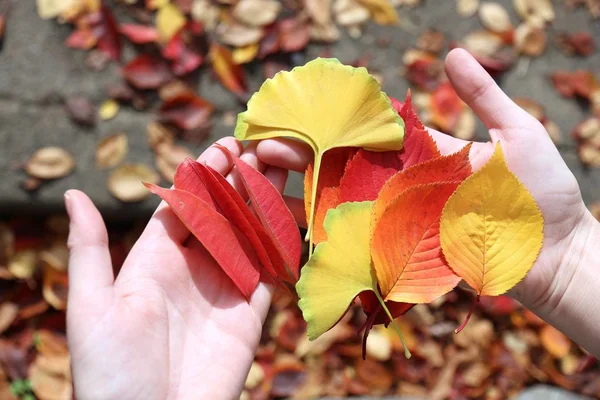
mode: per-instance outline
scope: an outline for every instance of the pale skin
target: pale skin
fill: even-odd
[[[127,258],[118,276],[113,276],[106,228],[99,212],[84,193],[72,190],[64,194],[71,222],[70,231],[69,297],[67,325],[75,389],[77,399],[238,399],[255,353],[273,289],[261,282],[249,304],[207,253],[166,205],[161,204]],[[470,156],[475,169],[480,168],[492,154],[496,142],[501,141],[510,168],[526,186],[539,204],[545,219],[543,250],[528,276],[509,293],[596,356],[600,355],[600,311],[595,305],[596,294],[600,289],[600,225],[585,208],[577,183],[542,125],[510,100],[480,66],[464,50],[453,50],[446,59],[446,72],[458,94],[487,126],[492,141],[474,144]],[[287,170],[303,171],[314,155],[307,146],[288,140],[267,140],[245,149],[232,137],[218,141],[262,172],[282,191],[287,177]],[[239,188],[239,184],[230,172],[231,166],[220,150],[211,147],[200,156],[200,160],[215,168]],[[459,150],[466,142],[429,130],[443,154]],[[301,199],[287,199],[300,224],[305,224]]]

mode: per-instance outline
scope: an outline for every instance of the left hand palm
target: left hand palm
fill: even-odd
[[[88,198],[81,192],[69,191],[67,203],[71,220],[69,244],[71,249],[68,315],[68,336],[71,353],[76,396],[80,399],[140,399],[195,398],[232,399],[239,396],[261,335],[262,325],[270,304],[271,292],[269,287],[261,283],[248,304],[242,295],[202,246],[188,231],[167,206],[161,205],[127,258],[118,276],[114,282],[108,249],[106,229],[100,215]],[[202,160],[225,175],[231,167],[220,151],[213,148],[201,156]],[[286,175],[280,170],[270,168],[270,178],[282,191]],[[241,145],[230,137],[219,141],[236,155],[240,155]],[[258,164],[254,152],[250,151],[243,155],[247,162]]]

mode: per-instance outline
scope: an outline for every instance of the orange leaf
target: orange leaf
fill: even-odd
[[[223,86],[233,93],[242,98],[247,97],[247,90],[244,70],[241,65],[234,64],[232,52],[228,48],[213,42],[210,49],[210,55],[213,68]]]
[[[399,194],[415,185],[439,182],[448,182],[461,181],[465,179],[471,174],[472,170],[469,158],[469,152],[472,144],[468,144],[462,149],[456,153],[446,156],[439,157],[429,161],[417,164],[395,175],[387,181],[380,191],[374,206],[373,213],[375,223],[380,218],[385,209]]]
[[[444,132],[448,133],[453,131],[465,106],[458,96],[450,83],[448,82],[440,85],[431,95],[431,104],[432,122]]]
[[[460,181],[413,186],[399,194],[388,206],[375,222],[371,242],[371,252],[373,259],[373,264],[384,299],[398,302],[421,303],[430,302],[454,288],[460,280],[447,265],[441,251],[439,235],[439,221],[442,210],[447,200],[459,185]]]

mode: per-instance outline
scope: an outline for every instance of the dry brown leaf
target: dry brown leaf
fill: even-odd
[[[353,336],[355,332],[348,324],[351,315],[347,314],[342,320],[331,329],[313,341],[309,341],[307,335],[303,335],[297,344],[296,349],[294,354],[299,358],[309,356],[320,355],[329,349],[334,343],[343,341]]]
[[[174,176],[178,165],[187,158],[194,158],[194,157],[190,150],[185,147],[168,144],[163,144],[155,147],[156,155],[155,165],[162,177],[171,183],[173,183]]]
[[[392,385],[394,381],[391,372],[383,365],[373,360],[369,359],[364,360],[358,359],[355,363],[356,376],[363,384],[367,385],[370,390],[370,394],[377,396],[380,396],[386,393]]]
[[[99,118],[106,121],[114,118],[118,114],[120,107],[119,103],[113,99],[109,99],[102,103],[98,111]]]
[[[512,25],[509,14],[501,4],[494,2],[485,2],[480,7],[478,13],[481,24],[487,29],[494,32],[501,33],[510,31],[512,29]]]
[[[381,25],[396,25],[399,21],[399,17],[395,9],[389,0],[358,0],[362,5],[368,9],[371,15],[373,20],[377,23]]]
[[[553,121],[549,120],[545,120],[543,123],[544,126],[553,142],[556,144],[562,144],[563,141],[562,132],[558,124]]]
[[[578,150],[579,158],[583,163],[592,167],[600,167],[600,149],[593,146],[586,144],[582,144],[584,145],[579,146]]]
[[[31,249],[23,249],[17,252],[16,252],[9,262],[8,269],[12,276],[18,279],[30,279],[36,271],[37,267],[37,254],[35,250]]]
[[[304,5],[306,10],[313,21],[317,24],[323,26],[328,26],[331,24],[332,20],[331,10],[332,6],[332,0],[303,0]]]
[[[0,305],[0,335],[9,328],[17,317],[19,311],[19,307],[15,304],[10,302],[5,302]]]
[[[240,0],[233,8],[232,14],[234,18],[246,25],[260,27],[268,25],[274,22],[278,16],[281,8],[281,6],[279,2],[275,0]]]
[[[342,26],[356,26],[365,23],[370,17],[370,13],[368,9],[354,0],[336,0],[333,7],[336,22]]]
[[[474,345],[484,349],[488,348],[491,344],[495,336],[494,329],[492,322],[486,319],[483,319],[475,321],[471,320],[461,332],[452,336],[454,343],[461,347],[466,348],[473,347]],[[462,321],[465,318],[458,318]]]
[[[174,80],[164,85],[159,88],[159,96],[163,102],[167,102],[171,100],[180,96],[189,95],[194,95],[195,93],[193,89],[189,85],[183,81],[179,80]]]
[[[553,6],[550,0],[513,0],[515,9],[521,18],[525,21],[537,26],[540,26],[546,23],[554,21],[555,16]]]
[[[392,342],[388,334],[386,329],[380,326],[377,326],[370,332],[368,338],[367,336],[366,351],[367,355],[372,358],[379,361],[386,361],[390,359],[392,354]]]
[[[502,48],[503,44],[502,38],[500,36],[485,30],[480,30],[478,31],[473,31],[463,38],[462,43],[465,49],[474,55],[491,57],[497,53]]]
[[[418,49],[429,52],[437,54],[441,51],[444,45],[445,37],[443,33],[439,31],[431,29],[427,29],[418,37],[416,45]]]
[[[457,0],[457,12],[460,16],[465,17],[470,17],[476,14],[480,6],[480,0]]]
[[[545,51],[547,39],[546,36],[546,32],[541,28],[529,23],[522,23],[515,29],[514,36],[514,42],[515,48],[521,53],[533,57],[540,56]]]
[[[465,108],[459,117],[452,133],[454,137],[465,140],[473,140],[475,136],[476,130],[476,119],[475,115],[471,109]]]
[[[111,173],[107,180],[107,188],[112,195],[121,201],[126,202],[135,202],[140,201],[148,197],[150,193],[142,183],[143,182],[158,184],[160,179],[157,173],[145,164],[137,163],[139,164],[126,164],[119,167]]]
[[[50,267],[46,267],[44,270],[43,284],[42,289],[42,294],[46,302],[56,309],[59,310],[65,310],[67,304],[68,282],[68,277],[66,271],[58,271]]]
[[[40,179],[57,179],[69,175],[73,170],[75,166],[75,161],[69,152],[59,147],[46,147],[36,151],[27,162],[25,165],[25,172],[32,177]]]
[[[72,121],[83,126],[94,126],[96,122],[96,112],[94,106],[89,99],[82,96],[71,96],[65,100],[65,111]]]
[[[539,121],[542,122],[545,118],[545,111],[543,106],[531,99],[522,97],[517,97],[513,99],[513,100],[518,106],[522,108]]]
[[[265,376],[264,370],[260,364],[255,361],[252,364],[245,382],[244,388],[249,389],[253,389],[259,385],[263,380]]]
[[[32,364],[30,365],[28,375],[31,382],[32,389],[36,396],[41,400],[71,400],[73,396],[70,369],[70,359],[68,355],[58,356],[51,356],[38,355]]]
[[[55,242],[49,247],[41,251],[38,255],[40,261],[44,263],[46,267],[51,267],[58,271],[66,271],[68,266],[69,251],[65,243],[61,240]]]
[[[326,25],[310,24],[310,38],[313,40],[318,42],[331,43],[338,41],[340,37],[340,32],[336,25],[332,22]]]
[[[462,375],[463,381],[467,386],[472,387],[480,387],[487,379],[491,373],[490,367],[486,363],[482,362],[477,362],[472,364],[463,371]]]
[[[429,340],[415,347],[415,354],[424,359],[432,366],[439,368],[444,365],[444,359],[441,345],[437,341]]]
[[[229,24],[221,24],[217,27],[216,32],[221,42],[234,47],[241,47],[257,43],[260,41],[263,36],[263,29],[260,27],[255,27],[233,22]]]
[[[98,143],[96,150],[96,166],[101,169],[114,167],[123,161],[128,151],[128,139],[126,133],[121,133],[117,134],[114,134],[104,138]]]
[[[539,334],[542,345],[552,356],[559,359],[564,357],[569,354],[571,347],[572,343],[570,339],[565,335],[559,331],[555,328],[549,325],[544,325],[541,330]]]
[[[563,374],[568,375],[572,375],[576,373],[578,369],[580,363],[579,359],[576,355],[572,354],[568,354],[568,355],[562,358],[560,363],[560,367]]]
[[[448,360],[446,364],[439,374],[436,382],[429,393],[428,398],[432,400],[440,400],[447,399],[451,393],[457,368],[463,363],[473,360],[477,355],[477,351],[474,347],[470,347],[468,350],[462,351],[457,351],[452,345],[446,349],[446,359]]]
[[[194,0],[192,7],[191,14],[192,18],[196,21],[202,23],[203,28],[209,32],[213,31],[217,25],[219,15],[220,11],[219,7],[210,0]]]
[[[0,223],[0,267],[6,267],[9,261],[14,254],[15,250],[15,236],[13,231],[9,225],[4,223]]]
[[[163,144],[169,145],[173,144],[175,136],[172,130],[171,130],[161,123],[154,121],[148,124],[146,132],[147,133],[148,143],[151,148],[156,151],[157,147]]]
[[[58,356],[64,356],[69,354],[66,338],[62,335],[46,329],[41,329],[35,332],[35,344],[37,352],[43,355],[51,357]]]
[[[45,19],[50,19],[55,18],[64,13],[77,6],[78,0],[36,0],[37,7],[37,11],[40,18]]]

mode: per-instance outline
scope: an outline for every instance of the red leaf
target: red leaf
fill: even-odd
[[[339,203],[355,201],[370,201],[376,199],[380,189],[390,177],[402,169],[402,162],[400,158],[401,153],[399,151],[377,152],[373,152],[360,149],[348,163],[343,176],[340,181],[338,197]]]
[[[208,204],[211,208],[222,214],[220,209],[214,200],[203,181],[197,173],[193,164],[197,162],[187,157],[183,162],[178,165],[174,178],[174,184],[175,188],[189,192]]]
[[[149,190],[163,199],[171,208],[190,231],[203,245],[248,301],[256,288],[260,278],[259,266],[242,234],[228,221],[221,215],[212,209],[209,205],[192,194],[182,190],[161,188],[156,185],[145,183]]]
[[[432,121],[444,132],[448,133],[453,131],[465,106],[456,93],[450,82],[446,82],[440,85],[431,95],[431,105]]]
[[[440,156],[440,153],[435,142],[426,131],[417,114],[412,107],[410,90],[408,90],[404,105],[395,99],[392,99],[392,104],[399,114],[403,119],[405,123],[405,129],[404,148],[402,149],[400,158],[403,163],[403,169],[418,163],[432,159]]]
[[[120,27],[120,33],[126,37],[130,41],[136,44],[140,44],[153,43],[158,42],[159,38],[159,33],[156,27],[137,24],[122,24]]]
[[[130,84],[139,89],[154,89],[158,88],[169,81],[172,77],[168,67],[160,60],[146,54],[142,54],[127,64],[123,69],[123,74],[124,76]]]
[[[110,57],[116,61],[120,61],[121,57],[121,38],[120,38],[116,20],[110,9],[106,6],[102,6],[100,12],[102,17],[101,20],[101,25],[102,29],[98,39],[98,49],[107,53]]]
[[[303,20],[296,18],[291,18],[280,21],[279,26],[280,35],[279,37],[280,47],[283,52],[297,52],[305,48],[308,44],[310,40],[310,29],[307,23]]]
[[[184,93],[171,98],[164,102],[160,109],[161,119],[171,123],[183,130],[192,130],[201,127],[208,121],[213,110],[213,106],[209,102],[198,96],[190,93]]]
[[[68,47],[71,48],[85,50],[90,50],[96,45],[98,40],[94,33],[91,29],[87,28],[78,28],[71,33],[67,38],[65,42]]]
[[[260,43],[258,53],[258,58],[263,59],[267,56],[276,53],[280,50],[280,35],[276,25],[272,24],[265,29],[265,33]]]
[[[233,156],[225,147],[219,146],[235,165],[258,217],[277,248],[283,260],[296,280],[299,278],[299,267],[301,252],[301,239],[298,227],[292,214],[279,192],[265,176],[238,158]]]
[[[443,69],[443,64],[437,59],[432,57],[430,58],[422,58],[416,60],[407,66],[405,77],[411,83],[421,89],[429,92],[435,90],[439,84],[441,73]]]
[[[313,232],[313,241],[315,245],[327,239],[326,233],[323,227],[323,223],[327,212],[330,208],[334,208],[341,203],[338,198],[339,192],[339,186],[347,164],[349,160],[353,157],[357,150],[353,148],[334,148],[324,153],[322,163],[329,167],[320,169],[319,184],[317,190]],[[308,216],[311,206],[313,171],[313,163],[311,162],[307,167],[305,174],[304,185],[304,193],[305,211]]]
[[[205,185],[213,199],[221,211],[222,215],[230,221],[242,232],[254,249],[260,262],[265,268],[271,277],[281,277],[282,279],[289,280],[282,260],[271,238],[267,233],[264,228],[245,202],[238,193],[227,181],[223,176],[209,167],[195,161],[189,160],[188,164],[193,170],[195,174]]]
[[[247,97],[247,90],[244,70],[243,70],[242,66],[238,65],[233,62],[232,53],[229,49],[225,47],[213,42],[210,49],[210,54],[213,68],[219,79],[225,88],[242,98]]]
[[[591,71],[579,70],[574,72],[562,71],[557,71],[552,74],[551,78],[555,87],[560,94],[566,97],[571,97],[576,95],[586,99],[589,99],[594,90],[600,87],[600,83]]]
[[[182,30],[171,38],[168,44],[163,48],[162,53],[166,59],[173,61],[171,68],[176,75],[180,76],[185,75],[197,69],[202,64],[204,57],[200,54],[190,49],[183,40],[183,30]]]

